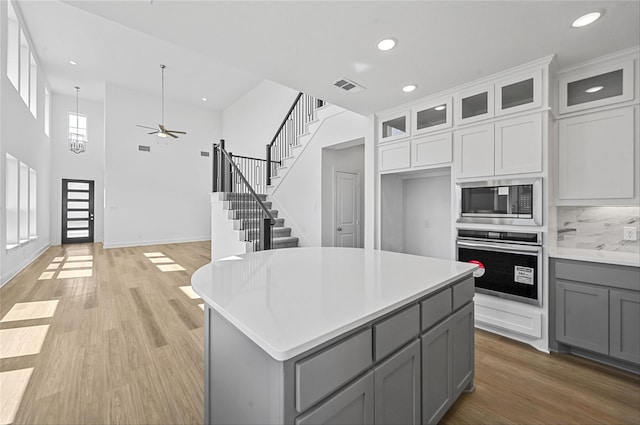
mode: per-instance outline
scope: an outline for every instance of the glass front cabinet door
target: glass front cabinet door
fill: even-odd
[[[412,110],[411,116],[412,128],[412,135],[421,134],[440,130],[452,127],[452,116],[451,112],[452,100],[450,97],[430,101],[416,106]]]
[[[494,84],[485,86],[477,87],[459,93],[456,98],[456,123],[459,125],[474,122],[485,119],[494,117]]]
[[[381,143],[401,139],[409,136],[410,132],[409,121],[409,111],[398,113],[387,115],[379,117],[379,143]]]
[[[569,72],[559,78],[559,114],[567,113],[632,100],[633,96],[634,64],[632,60],[588,68],[573,72]]]
[[[523,74],[516,75],[500,80],[495,83],[496,108],[495,115],[499,116],[531,109],[542,107],[542,69],[536,69]]]

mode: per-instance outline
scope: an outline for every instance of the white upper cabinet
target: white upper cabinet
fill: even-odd
[[[449,128],[452,127],[453,122],[452,117],[452,101],[450,97],[427,101],[411,109],[412,135],[417,135]]]
[[[561,114],[599,107],[620,102],[634,100],[634,62],[632,58],[622,61],[595,66],[561,74],[559,78],[559,113]]]
[[[381,143],[397,140],[410,136],[410,115],[408,110],[402,112],[385,115],[379,117],[379,132],[378,141]]]
[[[538,68],[521,74],[516,75],[500,80],[495,83],[495,115],[499,116],[541,107],[542,105],[542,69]]]
[[[450,163],[452,160],[452,135],[450,131],[445,133],[411,139],[411,167],[419,167]]]
[[[456,166],[456,177],[461,178],[482,177],[494,175],[494,124],[489,124],[456,131],[454,138],[455,138]]]
[[[411,164],[411,145],[410,141],[402,141],[383,145],[378,148],[378,168],[380,172],[402,169],[409,168]]]
[[[589,114],[585,114],[565,119],[559,120],[558,161],[558,200],[611,200],[614,205],[618,199],[634,199],[634,156],[637,143],[634,138],[634,112],[633,106]]]
[[[542,172],[542,147],[543,142],[542,131],[542,120],[540,114],[535,114],[495,122],[495,175],[503,175]]]
[[[494,85],[490,84],[483,86],[476,87],[460,92],[456,97],[455,108],[456,124],[458,125],[470,123],[494,117]]]

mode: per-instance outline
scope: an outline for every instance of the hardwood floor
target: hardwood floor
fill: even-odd
[[[203,423],[203,316],[199,300],[190,289],[190,275],[209,260],[210,242],[198,242],[105,250],[101,244],[56,246],[51,248],[0,290],[0,424],[15,416],[14,424],[164,424]],[[570,356],[544,354],[522,344],[482,331],[476,331],[476,391],[462,396],[442,420],[443,424],[585,424],[589,423],[640,424],[640,377]]]

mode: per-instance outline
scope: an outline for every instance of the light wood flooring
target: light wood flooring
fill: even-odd
[[[189,288],[191,273],[209,261],[209,242],[104,250],[101,244],[55,246],[51,248],[0,290],[0,380],[0,421],[15,414],[14,424],[201,424],[203,419],[203,315],[199,300]],[[640,424],[640,379],[636,376],[570,356],[544,354],[522,344],[482,331],[476,331],[476,391],[462,396],[441,422],[445,424]]]

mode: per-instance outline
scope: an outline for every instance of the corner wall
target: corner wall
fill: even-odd
[[[221,112],[165,101],[165,123],[168,129],[182,130],[188,133],[175,139],[147,135],[147,130],[135,126],[139,124],[153,127],[158,124],[160,97],[152,96],[107,83],[105,94],[105,179],[104,248],[206,240],[211,239],[210,212],[211,170],[211,157],[201,157],[201,151],[211,152],[211,145],[221,137]],[[151,152],[140,152],[137,145],[150,146]]]

